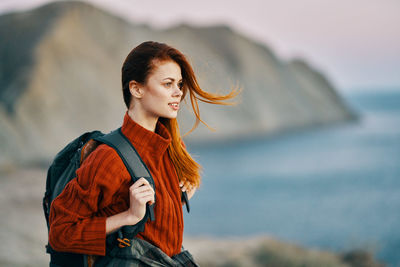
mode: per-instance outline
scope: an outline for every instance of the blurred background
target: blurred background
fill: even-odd
[[[202,117],[215,131],[201,125],[184,139],[190,152],[203,167],[203,183],[191,202],[191,214],[185,214],[185,245],[204,266],[400,266],[400,29],[400,2],[391,0],[318,1],[314,0],[288,1],[145,1],[113,0],[68,1],[2,0],[0,7],[0,238],[11,242],[0,242],[0,266],[45,266],[49,260],[43,247],[47,241],[47,231],[41,207],[41,198],[45,189],[46,171],[55,154],[74,138],[84,132],[97,129],[107,132],[120,126],[125,110],[121,92],[120,71],[123,60],[132,48],[144,41],[151,40],[167,43],[181,50],[190,59],[203,90],[225,93],[237,85],[244,89],[235,107],[200,106]],[[191,129],[194,120],[189,101],[179,115],[182,134]]]

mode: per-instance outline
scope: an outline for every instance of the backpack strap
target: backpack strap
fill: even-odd
[[[186,208],[188,213],[190,212],[189,199],[187,195],[187,192],[186,191],[182,191],[181,198],[182,201],[186,203]]]
[[[139,178],[144,177],[155,190],[155,184],[150,172],[145,164],[132,144],[122,132],[120,127],[119,128],[103,136],[94,138],[94,140],[98,141],[102,143],[106,144],[114,149],[119,155],[131,176],[133,182],[136,182]],[[155,220],[154,208],[154,204],[150,206],[147,202],[146,207],[147,207],[145,216],[140,222],[135,225],[122,227],[118,232],[118,238],[123,240],[126,236],[129,239],[131,239],[139,232],[144,230],[144,225],[149,217],[151,221]]]
[[[150,172],[134,147],[125,135],[122,133],[121,128],[119,128],[105,135],[94,138],[95,140],[108,145],[114,149],[119,155],[131,176],[133,182],[136,182],[140,177],[144,177],[150,184],[155,191],[155,184]],[[151,221],[155,221],[154,204],[152,205],[146,204],[146,213],[143,219],[135,225],[122,227],[116,234],[120,243],[126,238],[131,239],[138,233],[144,230],[144,225],[149,217]],[[182,192],[181,198],[186,204],[186,208],[188,212],[190,211],[189,200],[186,192]]]
[[[94,138],[97,141],[99,141],[108,145],[116,150],[123,162],[131,176],[133,182],[136,182],[139,178],[143,177],[149,182],[151,186],[155,189],[154,181],[147,167],[132,144],[122,132],[120,127],[118,129],[111,132],[101,137]],[[150,216],[150,220],[154,221],[155,219],[153,203],[149,208]]]

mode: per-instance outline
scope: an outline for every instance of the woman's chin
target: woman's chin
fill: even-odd
[[[167,119],[173,119],[177,118],[177,112],[172,114],[171,113],[169,114],[165,114],[165,116],[160,116]]]

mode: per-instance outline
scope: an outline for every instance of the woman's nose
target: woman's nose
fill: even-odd
[[[183,95],[183,91],[177,86],[176,88],[175,86],[174,96],[182,96]]]

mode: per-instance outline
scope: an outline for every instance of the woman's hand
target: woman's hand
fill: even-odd
[[[146,211],[146,203],[153,204],[155,201],[155,197],[154,199],[155,194],[154,190],[147,180],[143,177],[138,180],[129,188],[130,200],[130,206],[128,210],[128,217],[131,225],[135,224],[141,220],[142,220],[145,215]]]
[[[146,179],[142,177],[138,180],[129,188],[130,204],[129,209],[123,212],[107,217],[106,222],[106,234],[112,233],[121,227],[127,225],[133,225],[137,223],[142,220],[145,214],[146,210],[146,203],[152,204],[155,202],[154,191],[152,187]]]
[[[194,194],[197,188],[194,186],[189,182],[188,181],[184,182],[181,181],[179,185],[182,191],[185,192],[186,190],[188,197],[189,201]]]

